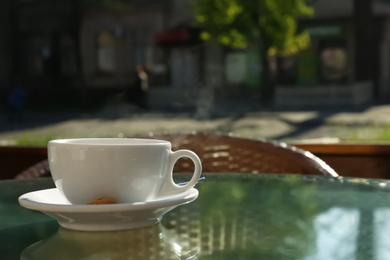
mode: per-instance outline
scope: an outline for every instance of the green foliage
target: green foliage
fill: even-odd
[[[345,126],[344,128],[346,129],[344,134],[337,134],[341,138],[342,143],[355,144],[390,144],[390,125],[386,124],[382,125],[381,123],[377,125],[373,124],[372,125],[362,126],[357,127],[356,125]]]
[[[297,25],[297,19],[300,17],[313,15],[313,9],[306,4],[311,0],[220,0],[216,1],[204,0],[196,0],[194,7],[194,11],[197,24],[203,31],[201,34],[202,39],[207,40],[212,38],[225,45],[235,48],[244,48],[253,42],[262,42],[264,48],[273,54],[280,54],[285,55],[294,53],[308,46],[310,42],[308,33],[304,32],[298,32]]]

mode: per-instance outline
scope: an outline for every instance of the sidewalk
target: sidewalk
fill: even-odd
[[[112,109],[111,115],[100,113],[81,114],[73,113],[26,113],[25,121],[16,125],[10,125],[6,123],[6,115],[0,113],[0,143],[7,144],[12,144],[13,140],[41,140],[57,138],[96,137],[119,137],[130,136],[142,133],[163,132],[193,131],[212,130],[244,137],[277,139],[292,143],[334,143],[347,141],[352,142],[390,142],[390,105],[374,105],[361,110],[348,112],[324,110],[308,111],[259,111],[255,112],[229,111],[216,117],[205,120],[197,120],[191,113],[175,113],[159,112],[137,113]]]

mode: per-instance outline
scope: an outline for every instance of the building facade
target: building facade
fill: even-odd
[[[199,42],[198,30],[194,27],[192,5],[194,0],[157,0],[133,1],[131,5],[107,5],[108,1],[49,0],[5,0],[0,3],[0,94],[5,99],[7,92],[13,84],[21,83],[27,88],[32,104],[71,103],[73,104],[95,103],[104,104],[112,96],[124,93],[134,83],[136,65],[146,65],[150,74],[150,104],[152,108],[197,107],[203,96],[209,97],[210,93],[218,93],[219,96],[258,95],[261,87],[261,61],[255,50],[230,50],[212,43]],[[311,48],[289,57],[273,57],[270,64],[272,70],[279,72],[278,85],[275,90],[275,104],[278,106],[332,105],[346,104],[350,106],[363,104],[376,96],[386,99],[390,96],[390,3],[388,1],[374,0],[365,14],[367,25],[358,21],[355,0],[314,0],[315,17],[301,21],[299,26],[311,35]],[[373,30],[362,30],[358,27],[370,25]],[[362,45],[365,38],[371,39]],[[369,35],[360,33],[370,31]]]

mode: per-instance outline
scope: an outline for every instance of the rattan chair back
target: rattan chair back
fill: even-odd
[[[180,133],[154,134],[135,136],[139,138],[150,138],[170,141],[172,144],[172,150],[187,149],[194,151],[200,158],[202,162],[203,172],[249,173],[278,173],[313,174],[337,177],[338,175],[333,169],[322,160],[311,153],[282,142],[263,140],[248,139],[213,133],[198,132],[200,133]],[[49,166],[47,160],[45,160],[27,169],[18,175],[17,179],[50,176]],[[191,172],[193,169],[193,163],[188,159],[182,158],[176,163],[174,172]]]
[[[141,137],[166,140],[172,142],[172,150],[187,149],[194,151],[201,159],[204,172],[250,173],[282,173],[313,174],[337,177],[338,175],[331,167],[322,160],[311,153],[285,143],[271,140],[261,140],[237,137],[213,133],[198,132],[200,133],[179,133],[157,134],[151,134]],[[175,167],[175,171],[180,172],[192,172],[193,166],[190,160],[180,159]]]

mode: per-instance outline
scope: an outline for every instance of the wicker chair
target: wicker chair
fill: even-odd
[[[41,177],[47,177],[51,176],[48,160],[46,159],[44,160],[39,162],[35,164],[18,174],[15,178],[16,179],[25,179]]]
[[[166,140],[172,142],[172,150],[187,149],[194,151],[200,158],[202,162],[202,167],[204,172],[221,172],[250,173],[284,173],[313,174],[337,177],[338,175],[333,169],[322,160],[309,152],[287,144],[282,142],[267,140],[259,140],[229,136],[213,133],[201,132],[188,134],[179,133],[159,134],[152,134],[140,137]],[[180,172],[191,172],[193,165],[189,159],[180,159],[175,167],[175,171]]]
[[[210,133],[201,132],[199,133],[189,133],[150,134],[135,137],[140,138],[149,138],[166,140],[172,142],[172,150],[187,149],[194,151],[200,158],[202,162],[202,167],[204,172],[222,172],[251,173],[282,173],[313,174],[337,177],[338,175],[332,168],[319,158],[308,152],[290,145],[280,142],[265,140],[257,140]],[[17,179],[36,177],[51,176],[47,159],[25,170],[16,177]],[[176,163],[174,171],[179,172],[191,172],[193,169],[193,163],[188,159],[182,158]]]

